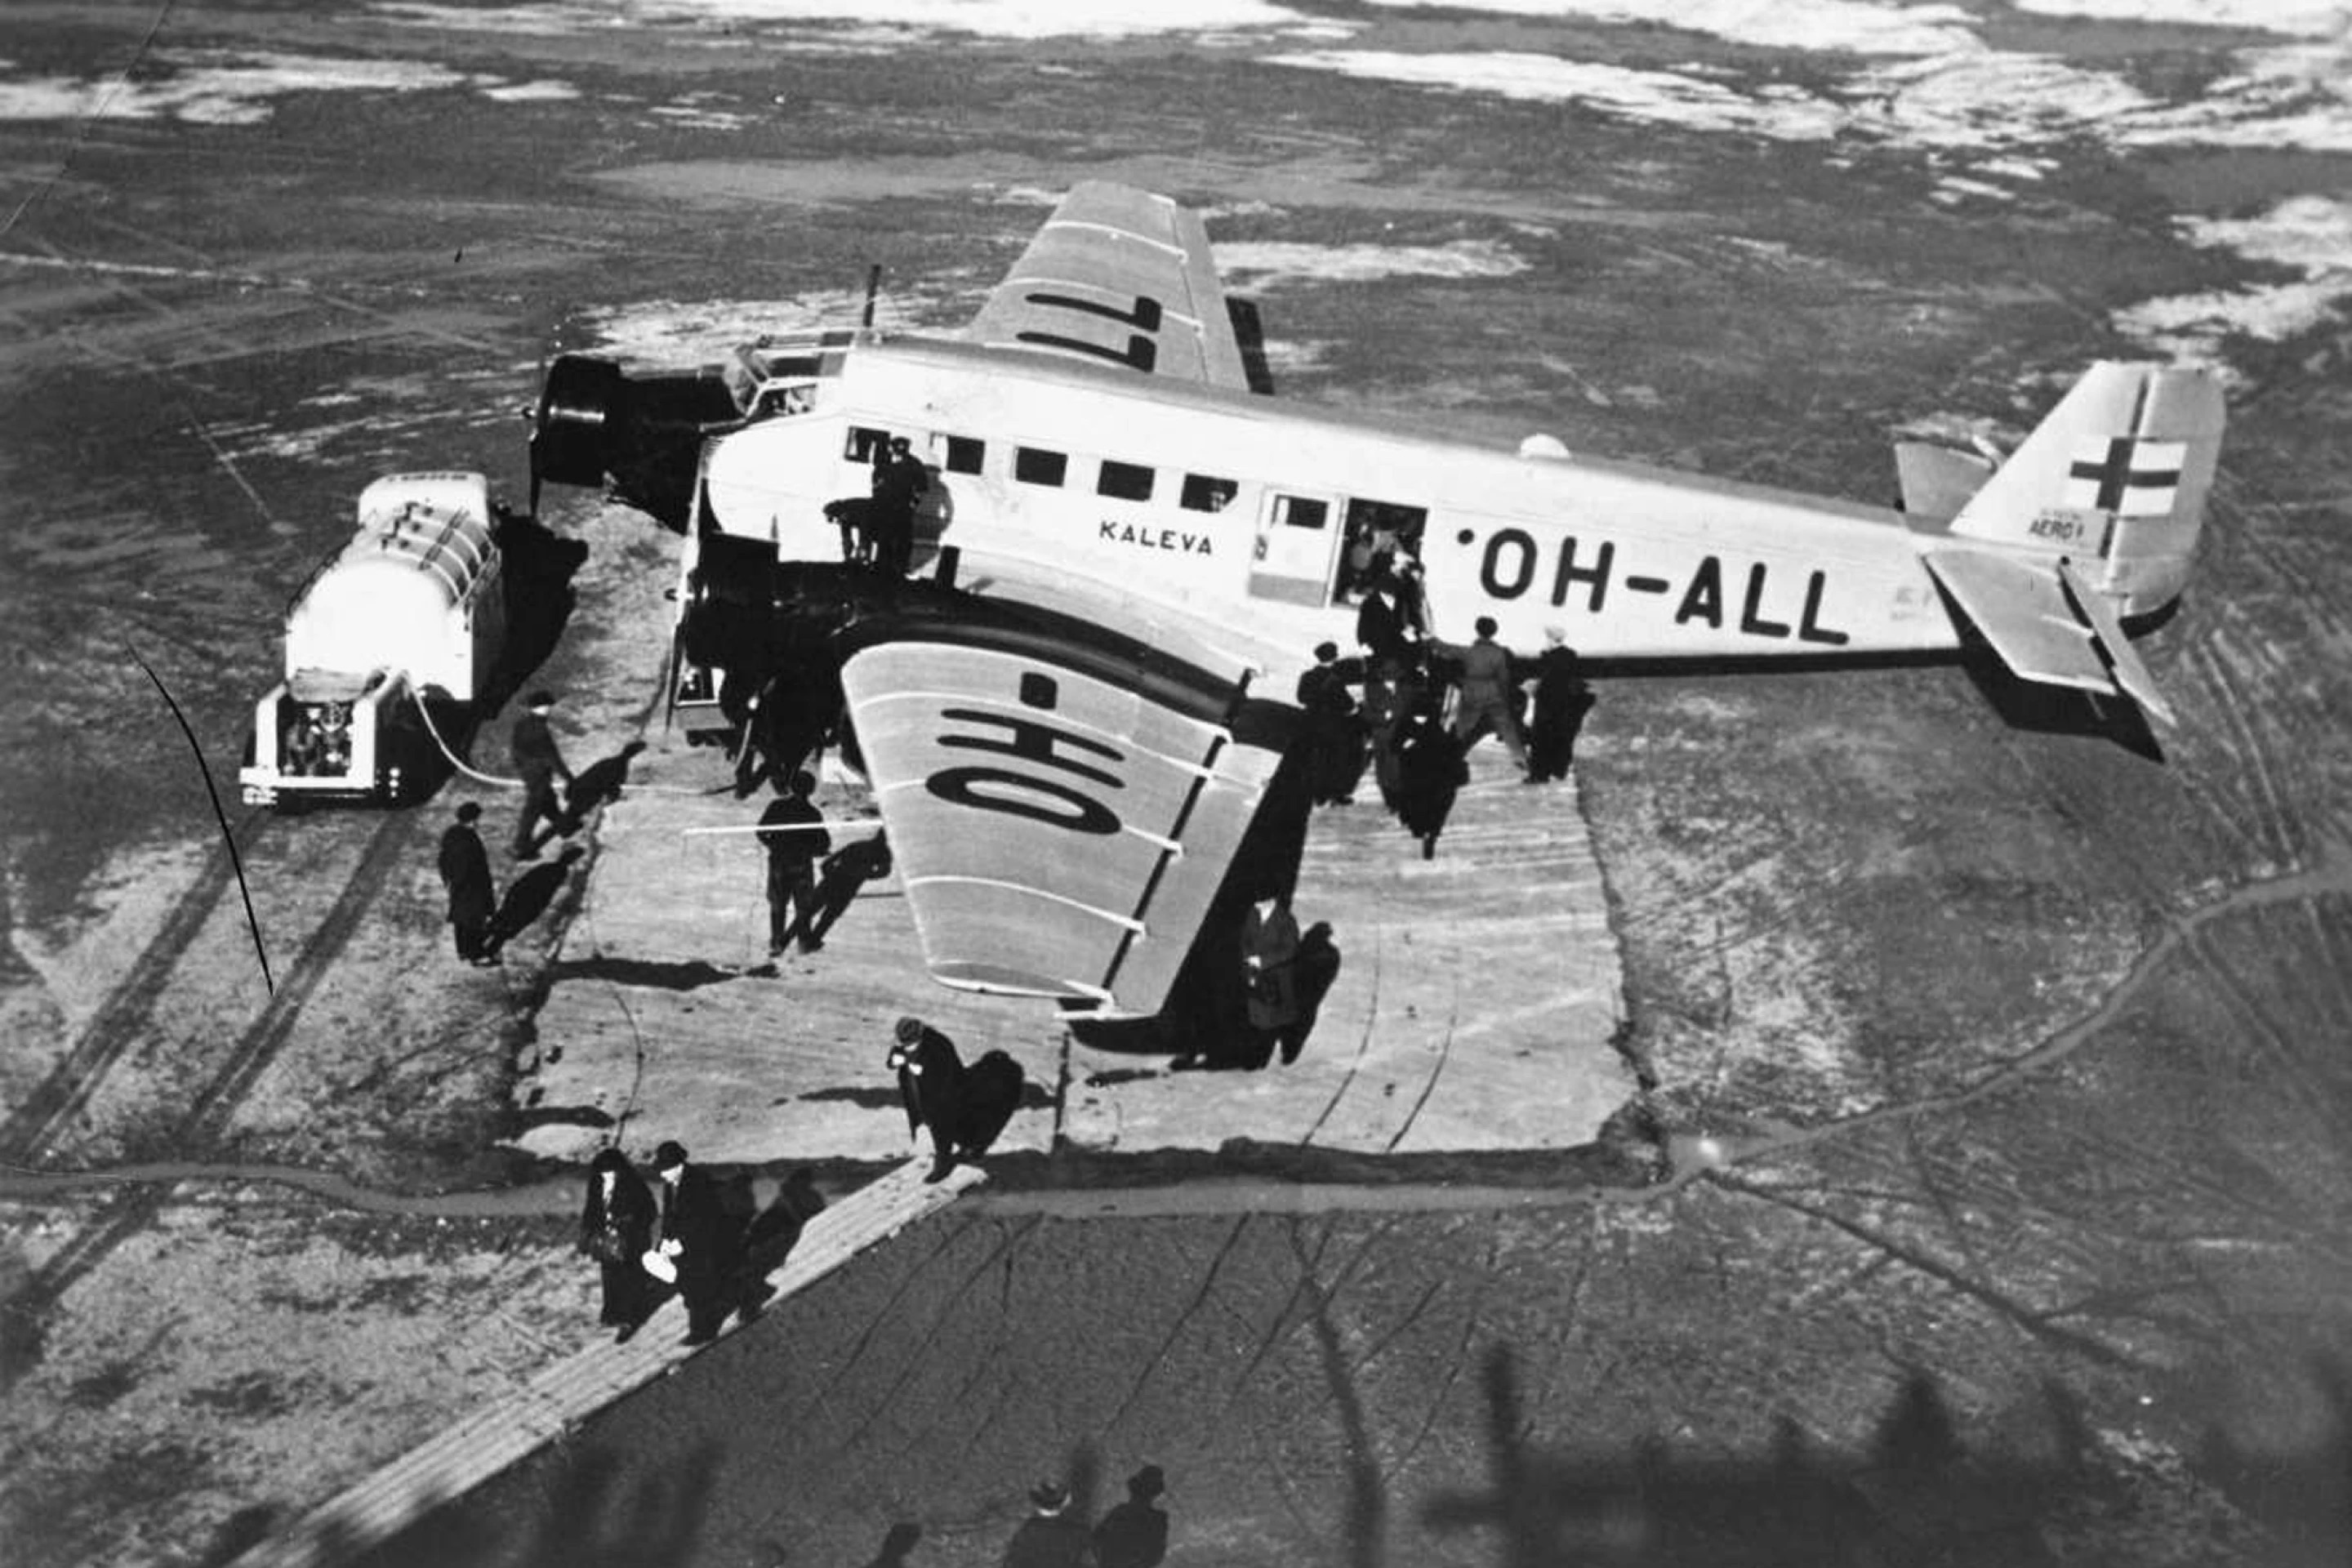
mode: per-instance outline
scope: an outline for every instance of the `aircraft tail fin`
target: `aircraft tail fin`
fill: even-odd
[[[2017,449],[1958,510],[1948,528],[1953,536],[2053,554],[2072,563],[2084,587],[2108,601],[2121,618],[2144,615],[2168,605],[2184,587],[2217,464],[2225,413],[2218,379],[2201,369],[2105,361],[2094,365]]]

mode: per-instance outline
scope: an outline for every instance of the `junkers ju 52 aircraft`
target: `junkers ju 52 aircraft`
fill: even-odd
[[[1502,450],[1280,401],[1255,391],[1199,216],[1161,195],[1104,183],[1076,186],[959,336],[845,330],[749,342],[723,367],[634,375],[610,361],[568,354],[551,365],[532,429],[532,479],[602,485],[685,534],[677,646],[690,663],[765,679],[811,645],[830,652],[934,977],[954,986],[1053,996],[1073,1009],[1136,1016],[1160,1007],[1276,773],[1288,672],[1321,640],[1353,647],[1367,542],[1419,560],[1413,610],[1428,637],[1461,642],[1489,615],[1506,646],[1532,649],[1554,623],[1588,660],[1731,662],[1958,651],[1973,628],[2019,678],[2126,697],[2169,717],[2123,625],[2168,606],[2183,589],[2217,458],[2224,413],[2216,382],[2198,371],[2110,362],[2095,365],[2006,460],[1922,443],[1898,446],[1899,511],[1571,455],[1542,437]],[[827,501],[866,494],[877,449],[904,436],[930,476],[908,581],[848,563]]]

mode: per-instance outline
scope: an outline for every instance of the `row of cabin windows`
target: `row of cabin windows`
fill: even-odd
[[[1155,492],[1158,471],[1150,467],[1104,458],[1098,468],[1096,493],[1111,499],[1139,502],[1150,501]],[[1014,447],[1013,476],[1019,482],[1047,488],[1061,488],[1066,483],[1070,458],[1060,451],[1023,446]],[[1177,501],[1182,509],[1211,513],[1223,510],[1238,491],[1237,482],[1230,479],[1186,472],[1182,477]],[[941,467],[948,472],[975,474],[982,472],[986,445],[976,437],[945,436]],[[853,426],[849,430],[844,458],[852,462],[869,463],[888,440],[887,432]]]
[[[1428,514],[1425,508],[1354,497],[1348,503],[1346,516],[1349,542],[1415,551]],[[1144,503],[1155,494],[1157,469],[1108,458],[1100,461],[1096,489],[1100,496]],[[1066,483],[1069,455],[1043,447],[1015,447],[1013,477],[1019,482],[1058,489]],[[1185,510],[1211,513],[1223,511],[1239,488],[1234,479],[1187,472],[1182,477],[1177,503]],[[1329,523],[1329,505],[1318,499],[1278,493],[1271,520],[1276,526],[1319,531]],[[942,468],[950,472],[979,475],[985,457],[985,443],[974,437],[949,435],[943,437]],[[888,433],[869,427],[851,426],[844,457],[853,462],[868,463],[887,445]]]

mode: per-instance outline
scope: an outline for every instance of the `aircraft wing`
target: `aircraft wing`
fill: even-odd
[[[1027,615],[977,618],[969,606],[953,616],[876,616],[845,633],[845,692],[929,971],[941,983],[964,989],[1054,997],[1114,1015],[1146,1016],[1159,1011],[1280,761],[1279,745],[1249,738],[1248,668],[1233,659],[1177,658],[1076,619]]]
[[[2105,693],[2120,690],[2168,722],[2174,717],[2153,678],[2124,634],[2114,610],[2063,560],[2053,573],[2021,560],[1959,547],[1926,550],[1924,558],[1932,574],[2012,671],[2022,678]]]
[[[1249,391],[1247,374],[1201,219],[1169,198],[1127,186],[1092,181],[1077,185],[1064,198],[967,330],[967,336],[982,343],[1054,353],[1181,380]]]

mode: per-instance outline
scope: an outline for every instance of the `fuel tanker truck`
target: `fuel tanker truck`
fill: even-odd
[[[378,478],[360,494],[355,535],[320,563],[295,593],[286,616],[284,679],[257,703],[247,760],[238,774],[247,803],[288,807],[325,801],[398,803],[427,788],[447,770],[442,742],[456,745],[469,734],[504,647],[507,616],[497,521],[484,475],[467,472],[416,472]]]

